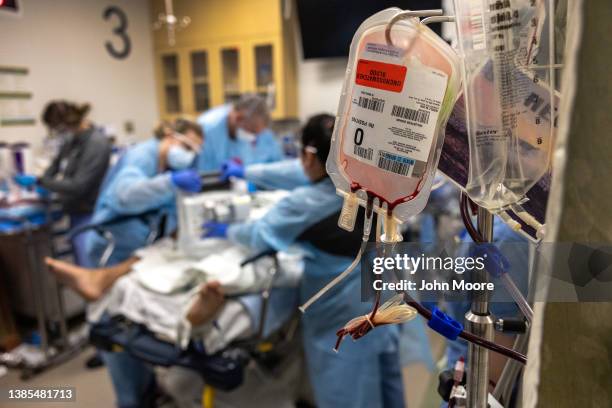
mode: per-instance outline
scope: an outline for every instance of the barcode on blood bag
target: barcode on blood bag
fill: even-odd
[[[373,98],[364,97],[360,96],[358,101],[358,105],[363,108],[378,112],[382,112],[384,108],[385,101],[382,99],[371,97]]]
[[[484,29],[484,17],[482,0],[469,0],[469,24],[470,32],[472,36],[472,45],[474,50],[482,50],[486,48],[486,35]]]
[[[421,110],[417,110],[405,107],[394,105],[391,112],[391,115],[400,118],[416,122],[423,124],[427,124],[429,120],[430,111]]]
[[[405,176],[409,174],[410,170],[414,165],[415,161],[410,159],[387,152],[383,151],[379,151],[377,167],[398,174]]]
[[[366,148],[359,146],[355,145],[354,148],[354,154],[358,156],[368,160],[372,160],[373,153],[373,149],[371,148]]]

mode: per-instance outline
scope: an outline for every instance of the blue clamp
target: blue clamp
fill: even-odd
[[[489,274],[495,277],[499,277],[510,269],[511,265],[508,259],[506,258],[498,247],[491,243],[480,243],[476,244],[472,244],[472,248],[470,250],[470,256],[474,258],[479,257],[483,258],[485,269]]]
[[[440,310],[436,307],[434,307],[431,318],[428,322],[428,326],[435,331],[439,333],[445,337],[450,340],[456,340],[459,335],[463,330],[463,325],[446,314]]]

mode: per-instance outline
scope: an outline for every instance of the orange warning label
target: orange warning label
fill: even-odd
[[[407,69],[405,66],[369,60],[360,59],[357,65],[356,80],[356,84],[388,91],[397,92],[401,92],[403,87]]]

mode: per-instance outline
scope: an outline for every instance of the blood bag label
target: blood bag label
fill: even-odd
[[[360,85],[395,92],[401,92],[403,87],[407,69],[405,66],[385,63],[381,62],[361,59],[358,62],[355,82]]]
[[[433,143],[439,114],[446,89],[448,79],[445,73],[414,60],[405,60],[403,54],[393,47],[368,43],[357,64],[348,115],[350,119],[344,131],[343,148],[344,153],[360,161],[389,172],[409,177],[422,177],[426,170],[429,154]]]

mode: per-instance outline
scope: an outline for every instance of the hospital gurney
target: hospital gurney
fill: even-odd
[[[261,292],[255,295],[260,297],[260,316],[254,335],[233,341],[222,350],[208,354],[201,341],[191,339],[185,348],[178,347],[175,343],[162,338],[144,325],[132,321],[121,315],[104,318],[91,326],[90,337],[92,344],[104,350],[114,352],[123,351],[151,365],[164,367],[179,366],[193,370],[201,376],[207,387],[225,391],[234,390],[243,383],[245,370],[250,361],[271,372],[293,344],[299,320],[297,314],[297,293],[295,288],[272,288],[279,272],[279,267],[275,252],[267,251],[247,258],[240,264],[244,267],[265,257],[274,259],[274,267],[269,280]],[[293,307],[288,307],[284,298],[288,291],[293,291],[295,294]],[[268,311],[272,308],[282,313],[275,313],[272,319]],[[230,298],[236,299],[239,295],[231,295]],[[244,296],[254,296],[252,293]]]

